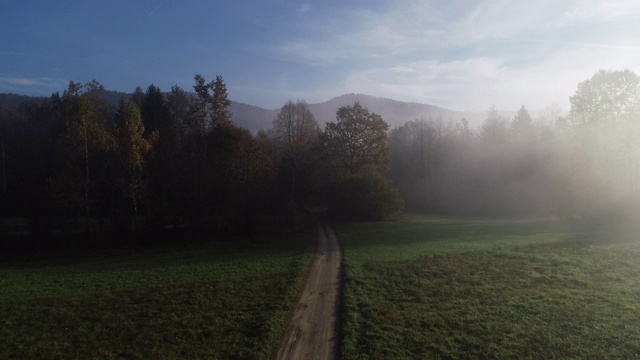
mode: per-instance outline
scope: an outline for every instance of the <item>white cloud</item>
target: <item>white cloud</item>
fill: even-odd
[[[277,48],[278,56],[322,70],[343,74],[341,85],[331,84],[335,95],[344,92],[357,92],[403,100],[425,102],[461,110],[486,110],[492,103],[502,109],[516,109],[522,104],[532,109],[541,108],[554,101],[568,108],[568,97],[574,93],[578,83],[589,78],[599,69],[629,69],[640,73],[640,43],[636,35],[640,29],[640,1],[555,0],[535,1],[490,0],[449,3],[416,1],[395,4],[383,9],[352,10],[329,20],[320,19],[308,26],[307,33],[296,36]],[[325,90],[331,86],[321,82],[310,86]]]
[[[47,94],[53,91],[57,91],[63,88],[68,84],[68,80],[56,79],[45,77],[0,77],[0,91],[11,92],[15,92],[35,94]]]
[[[309,4],[301,4],[298,9],[298,13],[302,15],[308,13],[311,9],[311,5]]]
[[[540,109],[552,102],[557,102],[565,108],[569,108],[568,99],[575,92],[578,83],[589,78],[599,69],[623,69],[627,68],[640,73],[636,60],[640,55],[640,49],[613,48],[604,50],[598,47],[576,45],[563,48],[542,61],[526,66],[518,67],[510,66],[506,59],[487,57],[476,57],[463,60],[442,61],[434,60],[395,64],[387,68],[379,67],[365,69],[351,73],[344,82],[344,91],[366,93],[397,99],[430,103],[455,109],[481,111],[486,109],[492,104],[503,110],[514,110],[523,105],[531,109]]]
[[[578,1],[572,1],[572,6],[568,8],[563,15],[567,20],[578,21],[590,21],[594,20],[601,21],[614,21],[621,18],[632,19],[637,19],[640,15],[640,2],[633,0],[614,0],[610,1],[588,0],[582,0]]]
[[[475,109],[483,109],[490,106],[478,97],[474,98],[473,94],[486,93],[492,82],[504,78],[505,70],[501,60],[482,57],[446,62],[442,62],[434,60],[413,62],[406,64],[401,64],[388,69],[384,68],[374,68],[352,73],[345,81],[345,92],[369,93],[390,98],[443,105],[457,109],[468,109],[461,107],[462,103]]]

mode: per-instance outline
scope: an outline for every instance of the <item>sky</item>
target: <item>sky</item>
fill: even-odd
[[[523,105],[530,109],[542,109],[552,104],[568,110],[570,96],[574,94],[579,83],[588,79],[600,69],[629,69],[640,74],[640,1],[550,0],[415,0],[392,1],[373,0],[271,1],[142,0],[62,1],[0,0],[0,92],[47,96],[66,88],[70,80],[84,83],[95,79],[111,90],[131,92],[138,86],[144,89],[152,83],[167,92],[174,84],[191,91],[194,75],[201,74],[209,81],[221,74],[227,85],[230,99],[271,109],[279,108],[288,100],[304,100],[310,103],[322,102],[346,93],[357,93],[440,106],[454,110],[483,111],[494,105],[501,110],[514,110]]]

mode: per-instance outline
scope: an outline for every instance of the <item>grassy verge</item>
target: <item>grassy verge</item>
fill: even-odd
[[[251,242],[241,241],[193,245],[189,247],[174,247],[150,251],[113,254],[107,257],[73,258],[8,264],[0,267],[0,359],[28,359],[115,358],[138,359],[244,359],[249,358],[270,359],[277,349],[304,284],[314,255],[316,234],[309,233],[287,240],[263,239]]]
[[[456,220],[411,216],[395,222],[345,225],[338,230],[344,251],[345,273],[343,323],[343,358],[351,359],[562,358],[631,358],[640,353],[640,303],[640,242],[611,240],[606,234],[582,234],[572,230],[561,222],[549,220],[501,221]]]

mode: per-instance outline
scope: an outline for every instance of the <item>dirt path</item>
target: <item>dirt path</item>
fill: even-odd
[[[318,223],[319,237],[317,254],[304,290],[277,356],[277,360],[292,359],[325,359],[335,360],[337,353],[338,341],[337,322],[339,306],[341,254],[337,237],[331,226],[325,223]]]

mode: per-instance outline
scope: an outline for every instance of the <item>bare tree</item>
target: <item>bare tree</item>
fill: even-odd
[[[306,160],[310,152],[319,142],[320,129],[314,116],[308,108],[307,104],[302,99],[295,102],[289,100],[280,110],[273,122],[273,132],[275,141],[278,149],[285,162],[288,162],[291,173],[291,194],[295,194],[297,173],[301,162]]]

